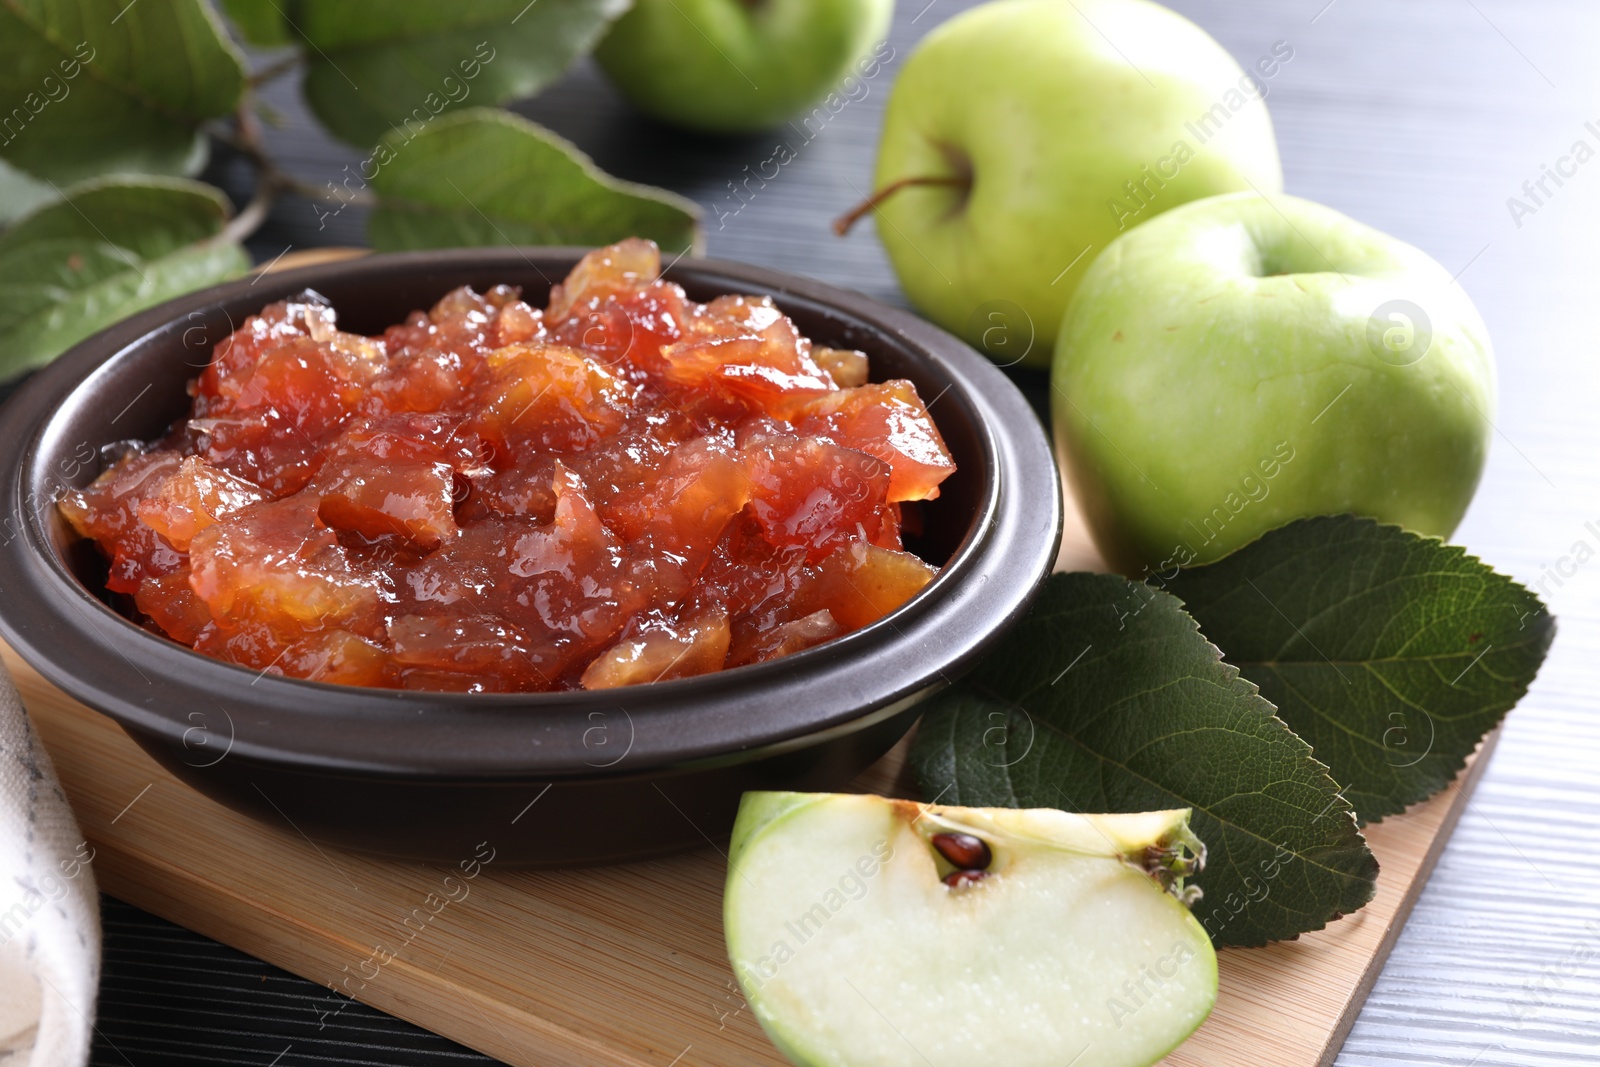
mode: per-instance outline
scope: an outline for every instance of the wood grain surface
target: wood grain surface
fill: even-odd
[[[721,899],[727,862],[716,847],[657,861],[573,871],[537,872],[495,869],[492,829],[469,872],[376,860],[315,845],[291,825],[261,826],[196,794],[155,764],[110,721],[69,698],[0,646],[92,847],[98,883],[109,894],[519,1067],[644,1067],[667,1059],[716,1067],[785,1062],[766,1040],[735,987],[722,936]],[[1367,831],[1382,866],[1376,899],[1364,909],[1296,941],[1221,953],[1219,1004],[1201,1029],[1165,1061],[1171,1067],[1231,1067],[1244,1047],[1259,1067],[1320,1067],[1330,1064],[1487,760],[1482,754],[1445,794]],[[908,796],[903,743],[855,783],[862,790]]]
[[[1459,1067],[1570,1067],[1600,1061],[1600,882],[1586,872],[1586,844],[1600,817],[1600,422],[1600,353],[1591,311],[1600,282],[1600,159],[1573,166],[1574,143],[1600,148],[1589,121],[1600,125],[1600,5],[1580,0],[1169,0],[1247,64],[1284,40],[1295,52],[1267,88],[1290,192],[1324,202],[1419,246],[1447,265],[1481,309],[1495,339],[1502,389],[1491,462],[1480,494],[1456,538],[1491,563],[1540,589],[1560,617],[1561,632],[1538,683],[1506,723],[1498,750],[1336,1061],[1342,1067],[1405,1063]],[[825,224],[868,189],[882,108],[896,64],[834,119],[759,196],[730,215],[728,183],[771,154],[771,137],[713,141],[685,136],[637,119],[588,63],[519,111],[569,137],[617,176],[668,186],[699,201],[708,212],[709,253],[807,274],[896,304],[903,301],[869,224],[836,241]],[[452,1064],[483,1061],[372,1017],[331,1042],[325,992],[214,951],[203,954],[162,924],[126,916],[111,931],[96,1067],[156,1064]],[[274,153],[308,183],[338,182],[364,153],[332,141],[309,120],[290,78],[266,93],[284,123],[268,131]],[[351,206],[330,219],[305,200],[284,199],[250,247],[260,262],[302,247],[363,244],[363,211]],[[921,35],[970,4],[961,0],[902,0],[891,38],[902,59]],[[250,193],[246,166],[221,154],[206,172],[242,204]],[[1256,1063],[1255,1048],[1235,1048],[1232,1063]],[[682,1046],[646,1062],[668,1065]]]

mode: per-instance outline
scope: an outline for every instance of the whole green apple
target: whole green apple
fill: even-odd
[[[1350,512],[1442,537],[1452,533],[1471,500],[1485,461],[1495,399],[1495,374],[1488,332],[1468,297],[1443,267],[1420,250],[1330,209],[1298,198],[1233,194],[1188,204],[1137,228],[1112,243],[1087,272],[1062,324],[1054,362],[1052,406],[1058,446],[1101,553],[1118,570],[1140,576],[1215,559],[1298,517]]]
[[[1001,361],[1046,367],[1063,311],[1093,258],[1120,233],[1173,206],[1226,191],[1282,189],[1280,161],[1263,97],[1269,80],[1294,53],[1281,41],[1246,74],[1220,45],[1183,16],[1144,0],[1000,0],[958,15],[931,32],[904,64],[888,102],[875,179],[879,234],[907,296],[923,313]]]
[[[873,77],[885,57],[869,55],[886,36],[894,0],[639,0],[613,26],[594,54],[613,82],[640,109],[660,119],[691,129],[716,133],[734,133],[764,129],[796,117],[850,78]]]

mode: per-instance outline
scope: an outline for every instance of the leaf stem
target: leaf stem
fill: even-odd
[[[253,88],[257,88],[289,72],[299,65],[303,55],[297,51],[251,74],[249,78],[249,85]]]
[[[254,98],[252,93],[245,93],[234,114],[235,135],[231,142],[233,146],[246,155],[262,170],[269,173],[276,173],[278,168],[266,154],[259,120],[254,111]]]
[[[210,239],[212,243],[221,244],[243,241],[257,230],[264,222],[276,197],[278,189],[270,174],[261,173],[254,194],[243,210],[234,216],[219,233]]]
[[[882,205],[888,199],[906,187],[923,186],[938,186],[970,188],[972,179],[969,175],[952,175],[948,176],[916,176],[899,179],[875,191],[855,207],[835,220],[831,227],[837,236],[845,236],[856,222]]]
[[[289,187],[286,182],[287,177],[265,153],[259,122],[253,112],[254,94],[248,90],[241,99],[234,115],[234,128],[232,132],[216,129],[209,131],[213,137],[227,144],[246,157],[256,166],[258,173],[255,190],[246,206],[212,239],[213,243],[243,242],[264,223],[279,192]]]
[[[255,112],[253,95],[248,92],[235,111],[232,128],[214,127],[207,130],[210,135],[247,158],[257,170],[257,183],[250,202],[211,240],[218,243],[244,240],[254,233],[265,221],[278,195],[286,192],[311,200],[343,206],[347,204],[372,205],[374,198],[364,192],[323,189],[300,179],[281,168],[267,153],[259,119]]]

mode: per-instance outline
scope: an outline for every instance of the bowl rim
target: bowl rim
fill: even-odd
[[[55,499],[40,472],[72,404],[96,382],[200,312],[251,297],[251,311],[306,289],[382,284],[384,276],[505,271],[566,272],[588,248],[538,247],[382,253],[237,280],[168,301],[88,337],[32,377],[7,403],[0,458],[7,526],[0,551],[1,633],[44,677],[133,731],[175,745],[180,756],[210,755],[222,730],[213,709],[228,723],[225,756],[351,774],[454,780],[594,778],[688,770],[776,754],[871,726],[954,679],[1020,615],[1053,564],[1063,519],[1059,475],[1042,425],[1013,383],[964,342],[906,312],[819,282],[764,268],[715,259],[681,257],[662,272],[668,280],[762,294],[838,314],[941,367],[979,435],[985,469],[979,516],[931,584],[886,618],[793,656],[705,675],[613,690],[510,694],[465,694],[354,687],[254,672],[148,632],[109,607],[84,586],[52,547],[47,523]],[[624,754],[613,758],[613,734],[626,725]],[[440,296],[460,282],[443,281]],[[414,309],[396,308],[393,322]],[[1042,479],[1051,491],[1029,490]]]

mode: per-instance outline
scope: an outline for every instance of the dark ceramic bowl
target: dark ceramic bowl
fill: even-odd
[[[700,301],[728,292],[770,294],[806,335],[823,344],[867,351],[874,379],[908,378],[927,400],[959,468],[925,512],[925,534],[907,546],[943,568],[937,579],[896,613],[867,628],[779,661],[704,676],[604,692],[469,696],[335,686],[247,671],[146,632],[112,609],[102,587],[106,568],[90,545],[75,539],[53,505],[64,488],[85,485],[98,474],[105,445],[157,437],[189,408],[184,385],[208,362],[212,345],[264,305],[310,287],[330,297],[345,328],[373,334],[459,285],[517,284],[537,306],[582,253],[569,249],[451,251],[374,256],[241,281],[169,302],[83,341],[25,385],[0,418],[0,466],[6,522],[0,554],[0,633],[51,682],[110,717],[159,762],[202,793],[274,826],[355,850],[453,864],[489,841],[500,862],[557,865],[620,861],[702,844],[727,834],[740,794],[747,789],[837,789],[890,748],[914,722],[916,704],[963,672],[1019,616],[1054,560],[1062,517],[1056,470],[1042,426],[1014,385],[966,344],[908,314],[815,282],[723,261],[683,259],[666,273]]]

